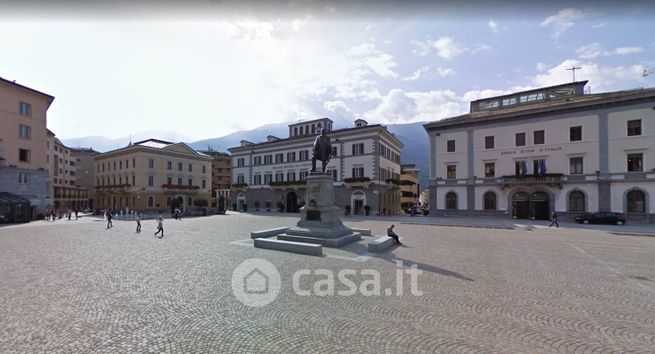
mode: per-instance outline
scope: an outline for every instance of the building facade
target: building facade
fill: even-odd
[[[94,186],[95,176],[95,166],[94,157],[100,153],[90,148],[69,148],[70,152],[76,164],[76,179],[79,186],[87,191],[87,200],[86,204],[88,208],[93,209],[94,207],[95,190]]]
[[[4,192],[19,196],[24,200],[30,200],[29,219],[34,219],[45,212],[49,202],[49,193],[48,176],[46,170],[47,112],[54,99],[54,97],[19,84],[0,78],[0,133],[0,192]]]
[[[127,147],[95,155],[95,179],[94,183],[95,193],[94,205],[97,209],[134,210],[141,212],[165,212],[178,207],[185,211],[197,204],[193,202],[203,200],[208,203],[211,196],[212,177],[211,172],[212,157],[198,152],[183,143],[175,143],[154,139],[150,139],[128,145]]]
[[[213,158],[212,163],[212,196],[217,199],[221,196],[225,197],[226,204],[230,201],[231,177],[231,162],[230,155],[226,153],[209,150],[200,151],[200,152]]]
[[[419,183],[419,175],[420,169],[416,168],[416,164],[402,164],[401,167],[400,181],[401,199],[401,207],[403,211],[407,211],[411,207],[419,203],[420,186]]]
[[[63,144],[55,135],[54,133],[48,130],[48,139],[46,143],[46,159],[47,165],[46,169],[49,179],[49,193],[51,201],[48,206],[48,209],[58,211],[81,210],[88,208],[88,190],[80,185],[78,180],[76,159],[72,154],[70,149]]]
[[[655,89],[642,89],[594,94],[584,94],[584,81],[473,101],[468,114],[426,124],[430,145],[430,202],[432,215],[500,215],[521,219],[547,219],[554,210],[558,215],[572,217],[580,213],[602,211],[626,213],[629,220],[655,221],[653,206],[655,202]]]
[[[305,202],[305,178],[311,170],[311,163],[314,139],[323,129],[327,129],[332,145],[332,156],[325,170],[334,177],[335,203],[343,209],[349,208],[353,214],[364,214],[367,208],[372,215],[384,212],[395,213],[400,212],[400,153],[404,145],[382,125],[369,125],[363,120],[357,120],[352,128],[332,130],[332,120],[326,118],[289,124],[289,137],[283,138],[269,136],[266,142],[256,143],[241,141],[241,147],[230,148],[232,167],[232,207],[239,210],[258,208],[275,210],[280,207],[287,212],[296,212]],[[318,160],[317,169],[322,165]]]

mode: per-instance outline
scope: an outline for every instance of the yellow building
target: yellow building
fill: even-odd
[[[56,211],[82,210],[88,207],[88,190],[80,186],[79,179],[77,173],[76,158],[72,155],[71,150],[67,147],[56,137],[54,133],[48,130],[48,138],[46,144],[47,150],[46,155],[47,171],[49,179],[51,204],[49,202],[49,209]]]
[[[175,143],[154,139],[148,139],[123,148],[100,154],[95,156],[95,207],[101,209],[124,210],[136,210],[142,212],[165,212],[177,208],[186,211],[202,200],[208,203],[211,197],[212,177],[212,157],[196,151],[183,143]]]
[[[401,167],[400,183],[401,195],[401,208],[406,211],[409,208],[415,205],[419,202],[419,179],[418,175],[420,171],[414,164],[402,164]]]

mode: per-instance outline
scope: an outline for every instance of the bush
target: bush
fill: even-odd
[[[424,216],[430,215],[428,214],[431,212],[427,209],[423,209],[422,212]]]
[[[255,206],[256,211],[259,211],[260,203],[257,199],[254,203],[254,208]]]
[[[218,199],[218,210],[221,211],[225,210],[225,198],[222,194]]]
[[[267,211],[271,211],[270,210],[272,204],[270,200],[267,200],[265,203],[265,205],[267,209]]]
[[[283,212],[284,211],[284,207],[285,207],[284,203],[280,201],[278,201],[277,204],[276,203],[279,212]]]

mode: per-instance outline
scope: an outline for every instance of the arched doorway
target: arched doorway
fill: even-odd
[[[513,194],[511,199],[512,209],[512,217],[518,219],[548,220],[550,212],[550,198],[547,192],[541,191],[535,191],[530,194],[524,191],[520,191]]]
[[[531,212],[531,218],[537,220],[548,220],[550,211],[549,204],[549,198],[548,194],[542,191],[532,193],[530,200],[531,204],[530,206]]]
[[[244,206],[246,203],[246,197],[244,193],[239,193],[237,197],[237,209],[238,211],[242,211]]]
[[[362,191],[354,191],[351,195],[351,207],[354,215],[361,214],[365,214],[364,206],[366,205],[366,196],[364,192]]]
[[[512,200],[512,217],[518,219],[530,219],[530,211],[529,209],[530,205],[529,198],[529,194],[525,192],[518,192],[513,195]]]
[[[286,205],[287,209],[287,212],[294,212],[294,213],[299,211],[298,204],[298,200],[297,196],[295,192],[292,191],[287,193],[287,201]]]

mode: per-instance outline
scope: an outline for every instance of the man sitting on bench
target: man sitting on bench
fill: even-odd
[[[393,230],[395,226],[394,223],[387,228],[387,236],[393,238],[396,244],[400,245],[403,244],[399,241],[399,237]]]

